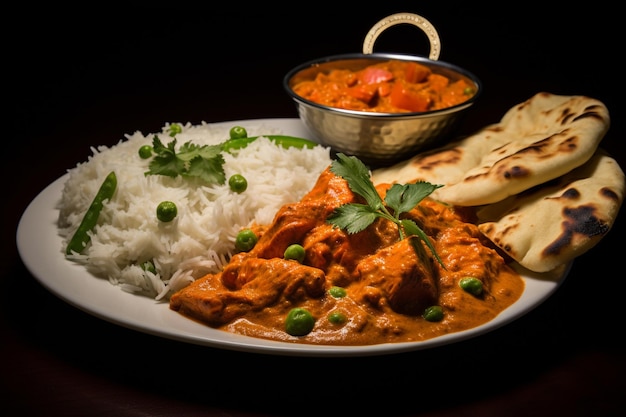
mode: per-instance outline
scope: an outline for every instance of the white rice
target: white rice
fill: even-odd
[[[81,254],[67,257],[86,266],[88,272],[106,279],[126,291],[159,299],[168,299],[170,295],[205,274],[218,272],[228,261],[233,252],[235,238],[239,230],[254,223],[269,224],[281,205],[300,200],[313,186],[321,173],[331,162],[329,149],[321,146],[312,149],[282,148],[263,136],[234,154],[224,152],[226,179],[237,172],[248,180],[248,189],[240,194],[231,191],[228,185],[207,185],[180,176],[173,178],[160,175],[144,175],[151,159],[141,159],[137,152],[142,145],[152,145],[154,134],[144,135],[137,131],[112,147],[101,146],[92,150],[93,155],[70,170],[59,204],[59,232],[64,238],[62,252],[78,226],[104,179],[111,171],[115,171],[118,183],[113,199],[105,203],[89,245]],[[230,127],[224,124],[214,125],[203,122],[199,125],[183,124],[183,131],[176,135],[176,150],[189,140],[195,145],[218,144],[227,139]],[[179,215],[170,223],[161,223],[156,217],[156,206],[164,200],[175,201]],[[279,130],[270,126],[246,127],[249,136],[281,134]],[[165,146],[173,139],[168,134],[169,123],[157,135]],[[157,274],[142,270],[140,264],[153,260]]]

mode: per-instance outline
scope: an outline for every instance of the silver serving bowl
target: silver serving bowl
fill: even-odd
[[[334,151],[356,156],[370,166],[385,166],[407,158],[422,150],[440,144],[449,137],[465,112],[475,103],[482,90],[482,84],[475,75],[453,64],[418,56],[387,53],[353,53],[326,57],[301,64],[287,73],[282,83],[286,91],[296,103],[300,119],[321,144],[331,147]],[[306,80],[313,80],[319,72],[327,73],[334,69],[346,69],[356,71],[372,64],[391,59],[414,61],[430,68],[433,72],[446,76],[452,81],[464,79],[475,87],[476,93],[468,100],[460,104],[443,109],[423,112],[395,113],[384,113],[341,109],[315,103],[300,96],[292,90],[295,85]]]

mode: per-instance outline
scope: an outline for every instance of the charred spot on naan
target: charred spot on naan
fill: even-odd
[[[610,230],[624,199],[625,187],[624,173],[614,159],[600,148],[587,163],[556,179],[551,180],[497,203],[484,206],[477,210],[479,230],[496,245],[521,265],[533,271],[544,272],[566,263],[595,246]]]
[[[532,174],[532,170],[528,168],[519,165],[515,165],[510,167],[504,165],[500,167],[497,167],[496,172],[498,172],[498,176],[503,178],[506,180],[518,179],[525,178]]]
[[[413,163],[412,165],[417,166],[427,171],[432,170],[442,165],[455,164],[462,158],[463,152],[460,148],[453,147],[440,152],[427,154],[420,160]]]
[[[463,172],[455,172],[456,168],[464,157],[466,150],[449,144],[448,146],[425,152],[419,154],[414,157],[390,167],[376,169],[372,173],[372,180],[375,185],[400,183],[403,184],[413,183],[419,181],[427,181],[432,182],[433,177],[440,180],[454,178],[452,175],[460,176]]]
[[[606,115],[606,109],[600,105],[595,104],[586,107],[581,114],[578,115],[574,112],[567,109],[563,112],[565,113],[561,124],[568,124],[570,118],[574,118],[573,120],[574,122],[588,118],[593,118],[597,119],[601,123],[606,123],[609,121]]]
[[[580,207],[564,208],[563,211],[564,220],[561,224],[562,230],[562,234],[543,250],[543,254],[547,257],[552,256],[557,256],[569,247],[600,236],[604,236],[610,230],[610,226],[607,222],[602,220],[595,215],[599,210],[591,205],[578,206]]]

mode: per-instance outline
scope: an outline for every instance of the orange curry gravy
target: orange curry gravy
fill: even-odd
[[[436,110],[453,106],[466,101],[476,93],[476,88],[465,79],[453,80],[441,74],[433,73],[430,68],[412,61],[391,60],[385,62],[374,64],[357,71],[345,69],[335,69],[327,73],[319,72],[315,79],[301,82],[292,87],[295,93],[311,101],[328,106],[351,110],[394,113],[421,112]]]
[[[428,259],[421,263],[408,239],[400,240],[396,225],[388,220],[378,220],[363,231],[352,235],[327,223],[326,219],[336,207],[348,203],[365,202],[350,190],[345,180],[328,169],[322,173],[313,189],[299,202],[282,206],[270,225],[253,227],[260,239],[251,251],[235,254],[222,272],[203,276],[170,298],[170,308],[190,318],[223,330],[255,337],[295,343],[343,345],[365,345],[423,340],[475,327],[491,320],[520,297],[524,289],[524,281],[489,244],[471,221],[473,213],[467,209],[451,208],[428,197],[406,215],[414,220],[430,238],[446,269],[442,268],[424,244]],[[316,320],[313,330],[305,336],[290,336],[285,330],[285,318],[293,307],[307,308]],[[478,278],[484,283],[482,296],[472,296],[457,285],[460,279],[469,276]],[[303,263],[283,258],[284,250],[293,243],[300,243],[307,250]],[[444,317],[441,322],[429,322],[422,317],[425,308],[435,305],[443,307]],[[331,312],[342,312],[348,320],[342,324],[334,324],[327,318]],[[342,286],[348,294],[342,298],[335,298],[328,293],[332,286]],[[378,186],[379,194],[384,195],[386,186]]]

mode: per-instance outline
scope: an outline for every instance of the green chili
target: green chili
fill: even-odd
[[[89,233],[96,225],[105,200],[110,200],[114,194],[117,184],[116,174],[112,171],[107,176],[101,185],[92,202],[85,214],[79,226],[67,246],[66,252],[69,256],[72,252],[81,253],[89,242],[90,238]]]
[[[310,149],[318,145],[318,143],[311,141],[307,139],[290,136],[280,135],[264,135],[261,137],[265,137],[269,139],[277,145],[287,148],[293,147],[301,149],[305,147]],[[250,143],[257,139],[259,136],[253,137],[237,138],[228,140],[222,144],[222,150],[227,152],[244,148]]]

